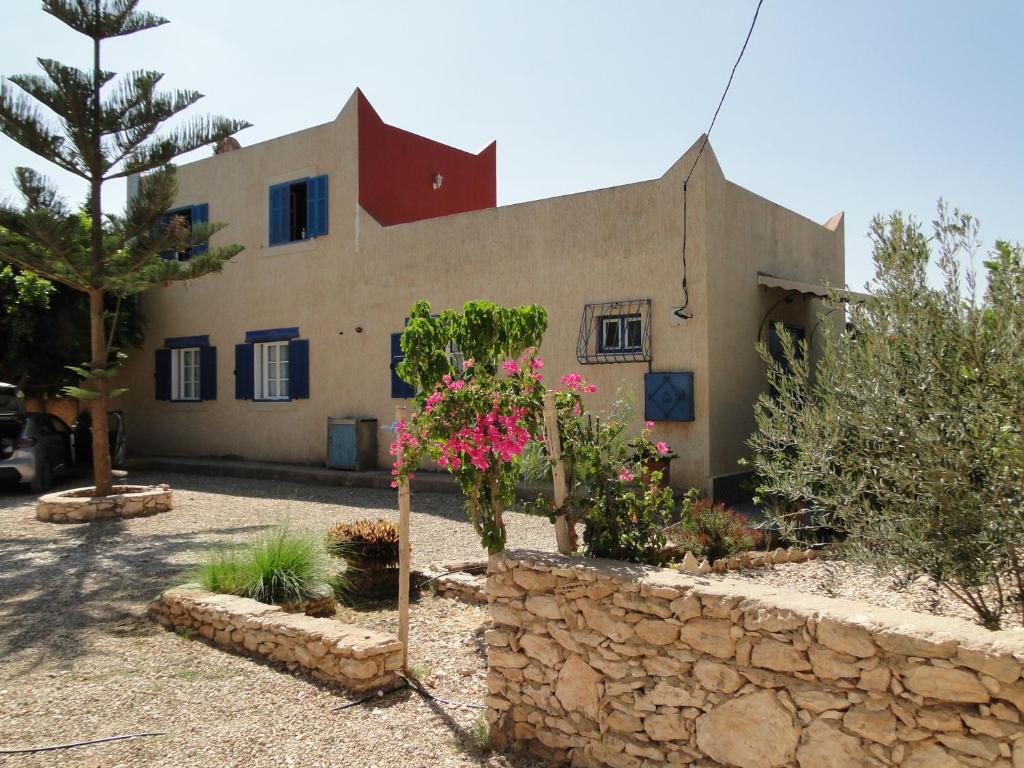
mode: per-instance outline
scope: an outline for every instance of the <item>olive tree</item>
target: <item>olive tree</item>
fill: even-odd
[[[984,626],[997,629],[1007,609],[1024,612],[1024,354],[1024,249],[999,241],[983,260],[984,288],[973,266],[980,247],[976,220],[941,203],[929,238],[918,223],[897,213],[871,223],[875,270],[871,298],[850,307],[846,332],[825,332],[823,352],[816,365],[782,333],[784,360],[774,361],[761,345],[771,387],[756,403],[756,431],[750,439],[759,497],[784,535],[797,540],[839,536],[846,554],[910,578],[924,574],[971,608]]]

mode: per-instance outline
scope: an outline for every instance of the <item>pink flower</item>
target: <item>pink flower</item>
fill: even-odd
[[[543,374],[539,373],[533,373],[532,375],[535,381],[539,382],[543,379]]]
[[[645,428],[648,430],[653,430],[655,425],[653,421],[649,420],[645,422]]]
[[[656,448],[661,455],[667,455],[670,451],[669,446],[665,442],[661,441],[656,444]]]
[[[456,391],[462,390],[465,386],[465,381],[461,380],[454,380],[448,383],[448,389]]]
[[[510,360],[503,362],[502,366],[505,371],[510,374],[519,374],[519,369],[518,365],[515,361]]]
[[[531,366],[536,369],[543,368],[544,363],[542,359],[536,356],[531,362]]]
[[[620,481],[627,482],[631,481],[635,478],[628,468],[624,467],[619,470],[618,477]]]
[[[582,384],[582,377],[577,373],[570,373],[561,377],[561,384],[574,390]]]
[[[590,384],[582,388],[582,391],[586,393],[595,393],[597,390],[596,385]]]
[[[463,362],[463,370],[467,370],[475,364],[474,358],[469,358]]]

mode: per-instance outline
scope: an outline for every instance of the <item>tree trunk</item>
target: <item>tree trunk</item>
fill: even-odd
[[[105,370],[107,366],[108,349],[103,315],[105,290],[101,288],[103,268],[103,235],[101,191],[103,181],[101,164],[102,150],[100,126],[101,112],[100,92],[101,86],[100,53],[100,37],[95,37],[94,44],[93,97],[93,147],[91,189],[90,211],[91,219],[91,245],[93,269],[93,288],[89,291],[90,307],[91,366],[93,370]],[[99,377],[89,382],[98,396],[89,403],[92,416],[92,437],[95,495],[108,497],[112,492],[112,470],[107,419],[107,399],[110,383],[109,378]],[[100,18],[100,1],[94,0],[94,10],[97,26]]]
[[[90,387],[100,394],[90,404],[92,423],[92,446],[95,492],[96,496],[106,496],[112,494],[112,466],[109,443],[107,395],[109,390],[109,378],[96,378],[89,382]],[[96,369],[104,369],[107,363],[107,347],[103,316],[103,303],[104,293],[100,290],[90,291],[91,368]]]

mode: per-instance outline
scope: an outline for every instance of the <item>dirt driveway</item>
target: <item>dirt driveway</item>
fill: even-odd
[[[52,525],[34,520],[33,496],[0,489],[0,749],[55,744],[143,731],[163,731],[167,735],[31,755],[0,756],[2,766],[360,766],[533,766],[531,761],[480,752],[470,733],[480,709],[431,705],[408,691],[334,713],[330,710],[349,700],[343,693],[246,658],[231,655],[164,630],[146,617],[146,605],[211,543],[240,541],[281,520],[322,532],[338,521],[382,517],[397,519],[392,491],[305,486],[275,482],[139,473],[133,482],[169,482],[175,489],[175,511],[147,518],[76,525]],[[412,608],[410,662],[430,670],[427,680],[439,697],[479,704],[485,693],[481,635],[485,610],[428,596]],[[413,564],[483,557],[478,540],[464,517],[458,495],[422,494],[413,495]],[[554,532],[547,520],[512,514],[509,519],[510,545],[553,549]],[[393,631],[398,623],[393,609],[348,612],[350,620]]]

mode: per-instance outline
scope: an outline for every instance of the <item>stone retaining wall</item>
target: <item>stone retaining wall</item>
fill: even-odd
[[[372,631],[328,619],[283,612],[282,608],[240,597],[212,593],[199,589],[182,587],[166,590],[150,608],[150,612],[161,624],[179,631],[192,631],[220,646],[236,652],[257,656],[287,665],[289,669],[301,668],[320,680],[336,683],[354,692],[390,687],[399,682],[396,673],[402,666],[402,645],[395,636]]]
[[[486,631],[488,678],[487,714],[493,743],[523,746],[555,762],[618,768],[720,764],[745,768],[852,768],[856,767],[951,768],[958,766],[1024,767],[1024,630],[990,632],[967,622],[782,591],[727,578],[720,580],[618,562],[566,557],[529,551],[508,551],[491,559],[487,584],[493,627]]]
[[[438,596],[457,600],[471,604],[486,604],[487,600],[485,592],[485,576],[458,572],[438,577],[435,581]]]
[[[151,515],[172,510],[172,492],[168,485],[154,486],[130,486],[136,490],[104,497],[72,496],[68,494],[84,491],[89,488],[73,489],[44,495],[37,500],[36,518],[40,521],[58,523],[86,522],[97,519],[112,518],[127,518]]]

